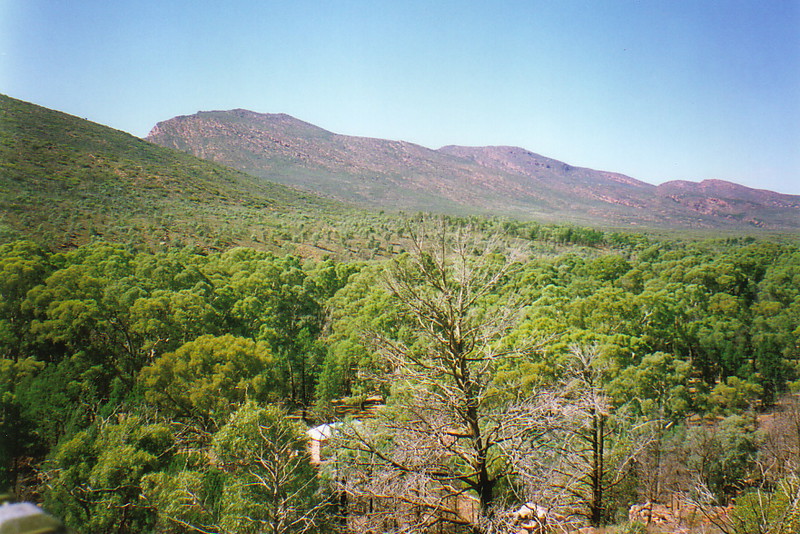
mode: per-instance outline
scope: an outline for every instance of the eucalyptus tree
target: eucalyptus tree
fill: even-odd
[[[7,487],[13,483],[17,475],[16,458],[22,456],[33,440],[30,422],[21,417],[21,407],[17,397],[19,384],[37,373],[45,365],[26,350],[31,341],[29,326],[32,315],[31,311],[22,309],[27,292],[42,282],[52,269],[48,256],[40,246],[28,241],[18,241],[0,245],[0,485]]]
[[[212,257],[202,269],[213,284],[215,306],[221,310],[224,330],[235,335],[269,343],[275,358],[275,364],[292,403],[305,406],[311,403],[322,351],[316,342],[323,325],[324,314],[321,303],[341,282],[339,275],[346,276],[346,269],[313,269],[303,265],[299,258],[292,256],[277,257],[268,253],[240,247]]]
[[[31,319],[31,309],[23,310],[23,303],[29,290],[42,283],[52,269],[48,256],[41,247],[30,241],[19,241],[0,245],[0,358],[18,360],[22,355],[22,348],[28,334],[28,324]]]
[[[310,463],[306,434],[302,425],[290,419],[282,408],[273,405],[261,406],[248,401],[239,407],[213,436],[208,447],[172,464],[180,468],[145,474],[141,481],[142,497],[153,511],[156,532],[200,532],[218,534],[295,534],[331,531],[326,528],[328,503],[320,488],[320,478]]]
[[[169,425],[143,416],[128,414],[118,414],[112,418],[95,420],[89,427],[65,439],[56,447],[41,473],[44,501],[47,509],[65,521],[66,525],[76,532],[118,533],[151,531],[155,519],[152,507],[140,499],[142,479],[146,474],[167,468],[175,452],[173,435]]]
[[[209,431],[217,429],[237,406],[248,398],[263,401],[274,395],[275,384],[274,359],[267,344],[227,334],[219,337],[205,335],[183,345],[175,351],[163,355],[141,371],[139,381],[147,400],[157,406],[163,414],[171,418],[189,422],[200,430]]]

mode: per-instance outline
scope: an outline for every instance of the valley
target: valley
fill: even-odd
[[[161,122],[145,140],[59,112],[0,95],[0,483],[22,501],[36,502],[75,532],[358,534],[365,532],[452,534],[543,532],[629,534],[778,532],[800,528],[800,447],[795,425],[800,418],[800,229],[798,197],[718,181],[670,182],[655,186],[620,174],[579,168],[515,147],[445,147],[434,150],[409,143],[338,135],[290,117],[244,111],[206,112]]]

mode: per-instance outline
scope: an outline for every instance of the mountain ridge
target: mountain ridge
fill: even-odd
[[[458,214],[492,214],[534,220],[622,226],[800,229],[800,196],[757,190],[722,180],[705,180],[699,183],[675,180],[657,186],[620,173],[579,167],[514,146],[470,147],[447,145],[435,150],[410,142],[338,134],[283,113],[264,114],[242,109],[226,111],[210,111],[176,117],[157,123],[145,140],[223,164],[264,179],[298,187],[337,199],[374,208],[450,212]]]

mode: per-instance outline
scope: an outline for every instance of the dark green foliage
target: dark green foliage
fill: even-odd
[[[78,432],[57,447],[48,466],[48,487],[45,504],[50,511],[63,519],[67,526],[83,532],[110,533],[140,532],[148,530],[154,523],[152,509],[140,499],[142,475],[166,467],[173,452],[174,438],[168,424],[152,423],[135,416],[120,415],[116,420],[98,420],[86,430]]]

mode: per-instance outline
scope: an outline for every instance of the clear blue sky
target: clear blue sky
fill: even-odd
[[[202,110],[245,108],[260,112],[284,112],[337,133],[407,140],[435,149],[443,145],[516,145],[571,164],[624,173],[649,183],[714,178],[800,195],[800,0],[482,1],[272,1],[0,0],[0,92],[143,136],[157,121]]]

